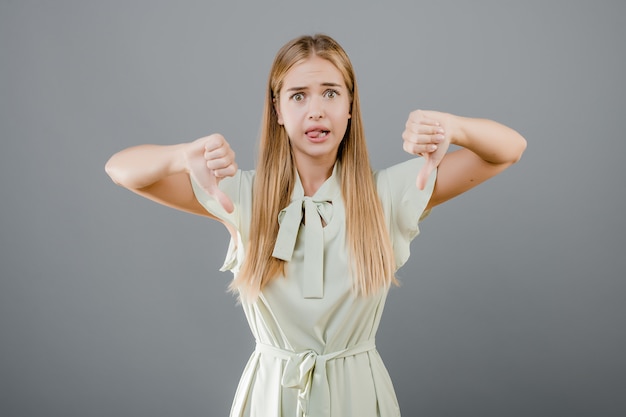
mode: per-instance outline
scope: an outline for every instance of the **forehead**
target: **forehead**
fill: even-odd
[[[283,81],[283,89],[298,87],[313,87],[319,85],[330,83],[337,84],[345,88],[345,83],[341,72],[336,68],[334,64],[329,61],[318,56],[314,55],[294,65],[286,74]]]

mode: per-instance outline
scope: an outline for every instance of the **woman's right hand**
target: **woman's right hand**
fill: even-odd
[[[235,154],[228,143],[222,135],[218,134],[213,134],[208,136],[198,139],[188,144],[183,151],[189,175],[210,195],[216,199],[228,213],[232,213],[234,209],[234,205],[228,196],[219,189],[218,184],[222,178],[236,175],[238,167],[235,161]]]

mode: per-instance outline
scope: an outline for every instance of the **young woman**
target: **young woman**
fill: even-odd
[[[361,119],[358,90],[352,66],[345,51],[330,37],[320,35],[295,38],[279,50],[272,67],[267,88],[257,171],[240,171],[233,151],[222,135],[214,134],[189,143],[167,146],[143,145],[120,151],[107,162],[106,170],[114,182],[155,201],[177,209],[217,219],[229,229],[231,240],[224,268],[235,273],[230,288],[238,294],[257,344],[245,369],[232,405],[231,416],[391,417],[401,415],[392,384],[375,346],[375,337],[388,289],[395,281],[394,272],[408,260],[410,241],[419,233],[418,223],[430,209],[472,188],[518,161],[527,144],[517,132],[493,121],[467,118],[439,112],[418,110],[410,113],[403,136],[405,151],[418,157],[377,172],[371,170]],[[457,151],[447,153],[450,143],[460,147]]]

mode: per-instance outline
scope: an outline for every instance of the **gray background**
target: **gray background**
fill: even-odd
[[[253,345],[243,314],[225,288],[231,274],[217,272],[226,250],[226,233],[219,224],[156,205],[114,185],[103,172],[104,163],[113,152],[138,143],[177,143],[220,131],[231,142],[241,167],[253,168],[266,77],[275,52],[287,40],[304,33],[325,32],[336,38],[348,51],[356,68],[373,165],[377,168],[405,160],[400,137],[408,113],[418,107],[492,118],[516,128],[528,139],[529,147],[521,162],[499,177],[438,208],[422,226],[422,235],[413,243],[411,261],[399,272],[404,286],[391,292],[377,342],[392,377],[405,416],[626,416],[626,351],[624,158],[626,1],[449,1],[371,2],[283,1],[214,3],[206,1],[0,1],[0,243],[0,416],[227,416],[236,384]]]

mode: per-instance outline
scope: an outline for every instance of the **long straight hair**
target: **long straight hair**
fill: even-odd
[[[253,190],[253,200],[249,240],[242,267],[230,286],[231,290],[238,291],[241,297],[252,299],[269,283],[284,273],[285,261],[271,257],[278,233],[278,213],[289,204],[295,181],[295,166],[290,142],[285,129],[279,124],[273,101],[278,99],[286,73],[295,65],[315,55],[329,61],[341,72],[347,88],[350,92],[351,114],[346,132],[338,150],[337,159],[340,163],[338,172],[346,211],[346,241],[352,262],[350,266],[353,277],[353,289],[358,294],[366,296],[397,282],[395,278],[395,262],[389,235],[385,223],[381,201],[378,196],[373,177],[363,129],[358,90],[353,68],[348,55],[336,41],[325,35],[302,36],[287,43],[278,51],[269,74],[260,139],[260,145]]]

